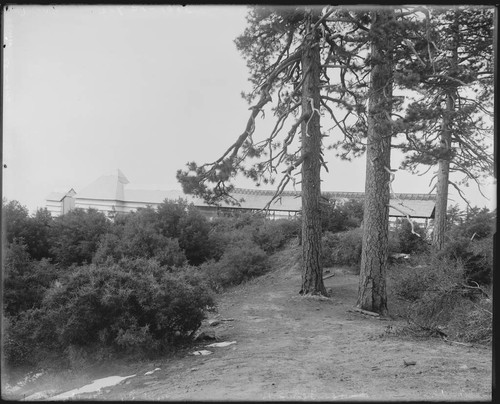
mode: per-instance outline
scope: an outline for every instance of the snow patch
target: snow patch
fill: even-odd
[[[234,344],[236,344],[236,341],[224,341],[226,342],[214,343],[206,346],[209,347],[225,347]]]
[[[208,355],[212,354],[212,352],[207,350],[199,350],[201,351],[196,351],[192,352],[192,355]]]
[[[154,370],[146,372],[144,375],[150,375],[159,370],[161,370],[161,368],[155,368]]]
[[[105,387],[109,387],[118,384],[124,380],[136,376],[135,374],[128,376],[123,377],[117,376],[112,376],[100,379],[95,380],[91,383],[80,388],[74,389],[64,393],[55,396],[50,398],[50,400],[63,400],[68,399],[76,395],[86,393],[96,392]]]

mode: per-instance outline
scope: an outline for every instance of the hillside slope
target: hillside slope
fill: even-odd
[[[200,343],[172,359],[133,364],[121,369],[120,376],[137,374],[116,386],[77,397],[86,399],[111,400],[364,400],[491,400],[491,349],[447,345],[443,340],[409,340],[392,335],[388,330],[396,323],[391,320],[381,320],[349,311],[355,303],[358,277],[338,269],[335,276],[325,280],[326,287],[331,290],[331,299],[303,297],[299,295],[301,273],[297,262],[301,252],[295,246],[273,256],[273,270],[267,274],[220,295],[217,313],[211,315],[209,320],[219,320],[214,327],[204,322],[203,329],[215,332],[218,342],[236,342],[223,347],[207,347],[212,341]],[[211,351],[209,355],[192,355],[197,350]],[[144,374],[156,368],[155,373]]]

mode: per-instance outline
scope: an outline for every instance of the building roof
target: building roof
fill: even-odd
[[[391,199],[390,201],[389,216],[394,217],[404,217],[407,215],[414,218],[433,218],[435,209],[435,194],[433,199],[422,200],[412,199]]]
[[[156,203],[162,203],[165,199],[172,200],[176,200],[180,198],[185,199],[196,204],[204,203],[202,199],[189,195],[184,194],[181,190],[159,190],[137,189],[125,189],[125,200],[129,202]]]
[[[429,218],[433,217],[434,213],[436,194],[413,194],[405,193],[403,194],[396,194],[390,200],[389,216],[394,217],[404,217],[407,215],[416,218]],[[232,194],[232,196],[239,200],[240,198],[244,199],[240,207],[250,209],[263,209],[275,193],[275,190],[257,190],[236,188]],[[301,211],[301,195],[300,191],[284,191],[279,199],[273,202],[270,207],[271,210]],[[364,192],[323,192],[322,195],[330,200],[349,199],[364,199]]]
[[[63,200],[66,196],[70,196],[72,197],[76,195],[76,193],[72,187],[69,191],[65,192],[51,192],[45,199],[48,201],[54,201],[59,202]]]
[[[124,185],[129,183],[128,179],[123,174],[118,168],[114,174],[104,175],[100,177],[77,194],[77,199],[96,199],[125,201],[124,189]]]
[[[76,195],[77,200],[107,201],[114,202],[133,203],[146,206],[160,204],[166,199],[171,200],[183,199],[200,207],[206,207],[210,206],[202,199],[191,195],[185,194],[179,190],[143,189],[128,189],[124,186],[130,182],[118,168],[114,173],[99,178]],[[394,194],[390,201],[389,217],[403,217],[408,215],[414,218],[433,218],[436,194],[409,194]],[[255,210],[263,210],[275,194],[275,190],[249,189],[235,188],[231,195],[241,203],[238,207],[222,201],[219,205],[224,208],[235,208]],[[269,209],[274,211],[297,212],[301,211],[301,191],[284,191],[281,196],[270,204]],[[364,192],[323,192],[322,196],[330,200],[364,199]],[[46,199],[50,201],[60,201],[69,193],[52,193]]]

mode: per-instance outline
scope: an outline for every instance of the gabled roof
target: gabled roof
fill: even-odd
[[[102,176],[78,193],[77,198],[80,199],[94,199],[125,201],[124,188],[124,184],[130,183],[128,180],[118,168],[115,173]]]
[[[48,201],[54,201],[58,202],[62,201],[65,197],[69,196],[72,197],[76,195],[76,193],[72,187],[69,191],[65,192],[51,192],[45,199]]]

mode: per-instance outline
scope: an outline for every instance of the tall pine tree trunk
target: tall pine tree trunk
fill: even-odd
[[[320,261],[321,253],[321,236],[320,201],[321,193],[320,189],[321,149],[321,139],[319,110],[320,106],[319,86],[320,64],[320,52],[318,40],[314,32],[308,31],[303,45],[302,64],[304,79],[302,94],[302,112],[310,115],[301,125],[302,156],[303,160],[302,165],[302,261],[303,269],[301,294],[326,294],[322,276],[322,269]],[[310,13],[308,23],[310,28],[312,24]],[[315,113],[311,106],[311,101],[317,111]]]
[[[444,246],[447,223],[447,211],[448,199],[449,177],[450,167],[452,134],[451,129],[452,116],[455,108],[454,96],[457,90],[457,85],[451,82],[445,91],[446,97],[446,105],[442,120],[441,136],[440,143],[440,157],[438,161],[438,166],[436,192],[436,199],[434,225],[432,243],[434,249],[441,250]],[[458,14],[456,10],[455,15],[455,19],[451,28],[453,29],[453,39],[450,48],[451,53],[450,60],[450,67],[449,76],[454,77],[458,72],[458,37],[459,33]]]
[[[452,95],[447,93],[445,115],[442,122],[441,141],[441,157],[438,162],[438,166],[436,192],[436,199],[434,223],[432,245],[436,250],[440,250],[444,247],[447,219],[447,207],[448,197],[449,175],[451,143],[450,115],[454,109],[454,101]]]
[[[393,64],[391,32],[394,28],[389,26],[388,22],[392,19],[393,12],[390,10],[372,11],[371,41],[371,61],[372,69],[370,79],[366,165],[365,202],[361,264],[357,305],[360,309],[386,314],[387,310],[386,277],[388,246],[388,228],[390,191],[389,184],[390,176],[387,170],[390,166],[391,140],[392,129],[390,116],[392,109]]]

